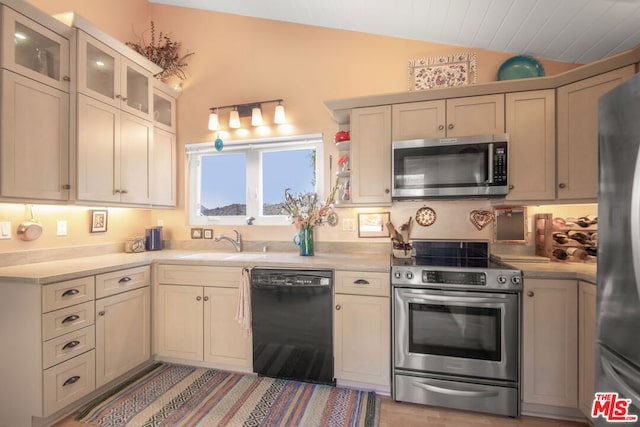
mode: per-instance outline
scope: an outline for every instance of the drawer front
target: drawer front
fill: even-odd
[[[95,390],[95,349],[69,360],[44,371],[44,417],[48,416]]]
[[[73,332],[50,340],[43,343],[43,368],[46,369],[70,359],[78,355],[95,348],[95,329],[92,325]]]
[[[116,294],[130,290],[150,285],[150,266],[143,266],[124,270],[120,270],[108,273],[102,274],[96,276],[96,298],[100,298]]]
[[[242,267],[222,267],[200,266],[178,265],[160,265],[157,270],[158,274],[157,282],[165,284],[174,284],[204,286],[208,286],[238,288],[242,275]]]
[[[93,300],[95,293],[94,285],[95,281],[94,276],[89,276],[82,278],[76,279],[43,286],[42,297],[42,304],[44,313]]]
[[[42,319],[43,341],[49,340],[56,337],[75,331],[94,324],[95,318],[94,314],[95,310],[94,302],[90,301],[85,303],[44,314]]]
[[[389,273],[368,272],[348,271],[335,271],[335,292],[347,294],[381,296],[390,296],[390,282]]]

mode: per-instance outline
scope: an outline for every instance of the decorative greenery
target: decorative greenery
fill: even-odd
[[[194,51],[181,56],[178,52],[181,46],[181,42],[172,41],[168,35],[162,32],[156,37],[154,22],[150,21],[150,41],[148,45],[141,35],[139,43],[128,42],[125,44],[163,69],[163,71],[155,75],[156,78],[163,80],[169,77],[174,76],[184,80],[186,76],[183,70],[187,65],[186,59],[194,54]]]

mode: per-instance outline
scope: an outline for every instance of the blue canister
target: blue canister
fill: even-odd
[[[145,248],[147,251],[162,250],[162,229],[161,225],[156,227],[153,227],[146,229],[145,238]]]

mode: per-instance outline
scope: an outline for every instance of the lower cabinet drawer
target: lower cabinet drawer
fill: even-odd
[[[44,371],[44,417],[48,416],[70,404],[93,391],[95,388],[95,349],[48,369]]]
[[[45,341],[86,327],[95,323],[95,306],[94,301],[84,303],[51,312],[42,315],[42,319],[43,341]]]
[[[144,266],[122,270],[101,274],[96,276],[95,292],[96,298],[100,298],[124,292],[130,290],[150,285],[151,277],[149,266]]]
[[[43,368],[46,369],[70,359],[87,351],[95,348],[95,329],[92,325],[73,332],[50,340],[43,343]]]
[[[383,296],[390,296],[390,280],[389,273],[373,272],[343,271],[339,270],[335,272],[335,292],[340,293],[360,295]]]

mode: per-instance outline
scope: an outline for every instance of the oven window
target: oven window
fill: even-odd
[[[484,360],[497,361],[501,360],[501,309],[495,308],[409,303],[409,351],[413,353],[448,356]]]

